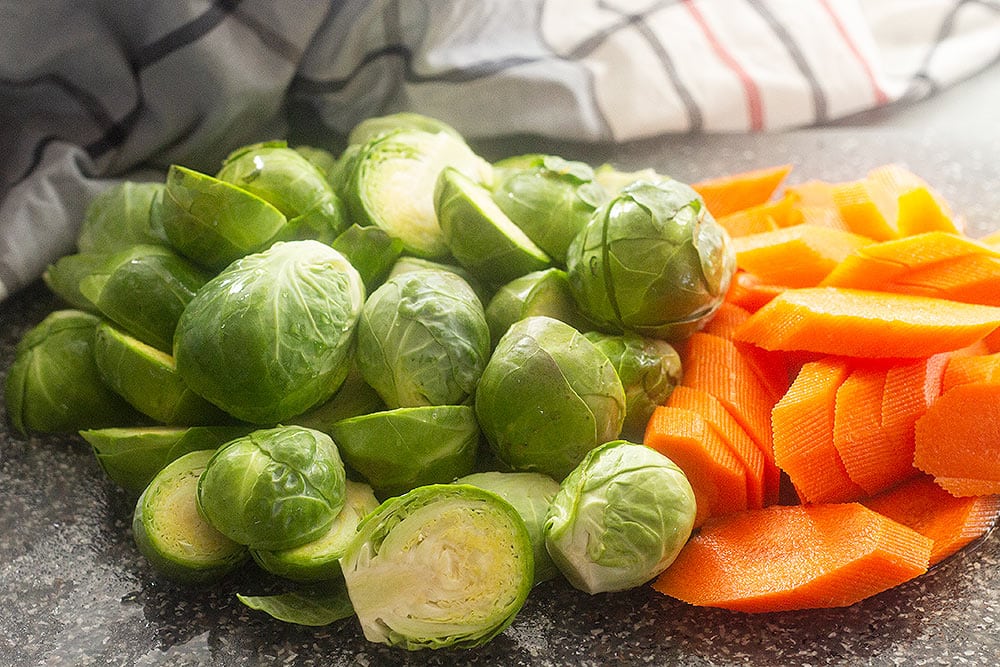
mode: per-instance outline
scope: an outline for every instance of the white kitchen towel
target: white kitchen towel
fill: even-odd
[[[407,109],[443,119],[471,139],[526,134],[579,141],[623,141],[669,133],[770,131],[824,124],[863,110],[925,97],[994,63],[1000,56],[1000,0],[331,0],[158,0],[0,0],[0,193],[0,300],[37,278],[49,262],[73,249],[77,228],[88,199],[115,180],[157,178],[173,162],[212,172],[231,148],[253,141],[284,136],[297,130],[332,147],[358,120]]]

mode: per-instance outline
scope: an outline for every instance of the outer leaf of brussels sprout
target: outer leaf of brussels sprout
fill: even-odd
[[[622,433],[628,438],[641,441],[648,422],[656,406],[664,404],[675,386],[681,381],[682,370],[680,356],[672,345],[660,339],[645,338],[634,334],[612,335],[595,332],[589,332],[584,335],[608,356],[616,370],[625,390],[627,411]]]
[[[391,114],[368,118],[356,124],[349,133],[347,138],[348,144],[363,144],[382,134],[402,129],[409,129],[432,133],[442,132],[448,134],[457,140],[465,142],[463,138],[453,127],[438,119],[411,112],[399,112]]]
[[[527,472],[508,472],[490,471],[467,475],[456,480],[460,484],[467,484],[488,490],[500,496],[514,507],[524,521],[533,546],[534,562],[534,584],[557,577],[560,573],[546,550],[545,541],[545,524],[550,504],[560,489],[560,484],[548,476],[541,473]]]
[[[327,581],[341,578],[340,558],[362,519],[379,505],[371,487],[366,484],[347,480],[344,507],[337,515],[327,532],[314,540],[294,548],[282,550],[251,549],[251,555],[262,568],[271,573],[294,581],[305,582]]]
[[[169,355],[132,337],[103,321],[97,326],[94,349],[95,362],[104,382],[138,410],[158,422],[169,425],[191,425],[225,423],[233,421],[228,415],[192,391],[177,373],[174,359]]]
[[[520,168],[505,167],[494,180],[493,197],[500,209],[536,244],[559,264],[564,264],[567,250],[571,241],[606,197],[602,187],[593,180],[593,170],[585,163],[565,160],[557,156],[541,155]]]
[[[289,549],[317,539],[326,532],[345,504],[346,473],[336,445],[328,435],[294,425],[259,430],[225,444],[216,451],[198,482],[198,509],[209,523],[232,540],[256,549],[278,550]]]
[[[111,255],[103,266],[81,279],[79,287],[81,294],[92,302],[102,314],[139,339],[165,352],[171,351],[175,328],[181,313],[197,292],[212,276],[165,246],[131,246]]]
[[[172,165],[168,171],[165,192],[161,203],[154,207],[156,223],[162,227],[171,244],[183,254],[198,263],[215,270],[220,270],[239,258],[267,247],[274,236],[285,227],[287,219],[279,210],[263,199],[243,189],[221,180],[178,165]]]
[[[307,240],[276,244],[266,251],[240,259],[206,284],[183,311],[175,335],[174,356],[179,374],[193,390],[232,415],[249,422],[268,424],[281,422],[327,400],[335,392],[348,372],[353,333],[364,299],[364,288],[359,274],[341,254],[322,243]]]
[[[237,598],[249,608],[263,612],[278,620],[299,625],[317,627],[329,625],[337,621],[353,616],[354,612],[344,582],[339,579],[334,581],[328,581],[295,591],[272,595],[256,596],[237,594]]]
[[[294,146],[294,150],[304,157],[315,167],[322,173],[329,184],[328,174],[336,168],[337,157],[333,153],[326,149],[317,146],[303,145]]]
[[[189,452],[203,450],[215,450],[224,443],[247,434],[254,427],[246,426],[198,426],[190,427],[168,426],[144,426],[140,427],[116,427],[82,430],[80,434],[91,446],[99,463],[110,479],[131,494],[138,495],[161,469],[172,461]]]
[[[578,330],[585,330],[590,325],[580,312],[571,292],[566,274],[563,270],[551,266],[551,268],[526,274],[511,281],[499,289],[488,302],[485,311],[494,345],[513,323],[531,316],[544,315],[565,322]]]
[[[611,196],[617,195],[623,189],[639,181],[653,182],[653,183],[672,180],[669,176],[661,174],[651,168],[647,168],[635,171],[623,171],[610,164],[606,163],[598,166],[594,171],[594,179]]]
[[[402,255],[393,265],[386,279],[392,278],[409,271],[432,269],[448,271],[454,273],[466,281],[480,299],[481,303],[485,304],[488,300],[491,293],[479,280],[465,269],[455,264],[436,261],[407,255]]]
[[[206,522],[199,514],[196,501],[196,491],[199,478],[213,454],[210,450],[190,452],[174,460],[156,475],[138,499],[133,516],[133,537],[138,548],[153,566],[166,577],[184,583],[204,583],[217,580],[234,570],[247,560],[248,554],[246,548],[230,540]]]
[[[77,247],[80,253],[111,253],[137,244],[166,244],[167,240],[162,230],[151,226],[151,212],[154,201],[163,194],[165,187],[163,183],[145,183],[125,181],[112,186],[92,199],[88,206],[77,237]]]
[[[613,331],[631,331],[645,336],[673,340],[682,339],[694,331],[713,314],[723,299],[735,267],[735,255],[725,231],[703,206],[699,197],[690,187],[675,181],[655,183],[639,182],[628,187],[599,209],[572,243],[567,257],[567,271],[573,292],[584,314],[604,328]]]
[[[484,644],[504,630],[521,608],[534,582],[531,538],[515,508],[495,494],[466,484],[427,485],[386,501],[363,521],[341,562],[348,591],[366,639],[412,650],[449,647],[470,648]]]
[[[359,272],[367,288],[372,291],[384,280],[402,253],[403,244],[400,239],[391,237],[382,229],[375,227],[363,227],[352,225],[346,229],[333,240],[331,245],[343,254]]]
[[[481,427],[497,457],[515,470],[538,471],[560,480],[574,468],[593,447],[619,436],[625,414],[625,397],[622,385],[609,359],[581,334],[567,324],[545,316],[533,316],[515,323],[499,341],[480,380],[475,396],[475,409]]]
[[[80,310],[99,314],[98,308],[85,296],[80,291],[80,283],[86,277],[102,270],[107,263],[109,255],[98,253],[82,253],[63,256],[47,267],[42,277],[47,287],[71,307]]]
[[[547,549],[560,570],[575,587],[591,594],[629,589],[644,583],[666,569],[686,542],[691,532],[695,514],[695,498],[685,475],[671,460],[646,446],[619,440],[607,443],[591,451],[578,467],[563,480],[560,490],[552,502],[545,528]]]
[[[353,162],[345,199],[352,218],[357,224],[378,226],[392,236],[402,240],[407,251],[420,257],[434,258],[446,256],[448,252],[434,208],[434,190],[438,175],[446,167],[453,167],[475,180],[489,178],[490,167],[462,141],[445,132],[431,133],[407,128],[378,135],[362,146]]]
[[[456,274],[446,271],[424,270],[404,273],[388,280],[371,294],[364,306],[358,325],[356,361],[362,376],[380,395],[389,408],[428,405],[454,405],[466,401],[474,391],[490,352],[489,331],[482,305],[468,284]]]
[[[22,337],[15,349],[15,357],[5,382],[5,398],[8,414],[15,429],[23,434],[30,432],[68,433],[82,429],[141,423],[142,418],[134,409],[103,382],[94,358],[94,343],[96,327],[100,320],[94,315],[76,310],[59,310],[52,313]]]
[[[448,482],[471,471],[475,463],[480,431],[473,409],[469,406],[454,405],[401,408],[352,417],[334,424],[330,431],[338,444],[347,464],[366,478],[381,498],[396,495],[425,484]]]
[[[488,190],[457,170],[446,168],[441,173],[435,188],[434,204],[444,241],[456,261],[473,274],[485,282],[495,284],[503,283],[529,272],[542,269],[550,265],[552,259],[540,248],[497,206]]]

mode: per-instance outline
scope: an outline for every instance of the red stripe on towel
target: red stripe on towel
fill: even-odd
[[[878,83],[873,71],[870,63],[861,52],[837,14],[833,10],[827,0],[819,0],[819,3],[830,17],[844,42],[861,66],[872,88],[876,104],[883,105],[889,102],[889,97]]]

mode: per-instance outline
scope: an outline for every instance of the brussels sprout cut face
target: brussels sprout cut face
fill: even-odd
[[[346,473],[337,448],[330,436],[294,425],[256,431],[228,443],[219,449],[209,462],[198,483],[198,505],[202,514],[214,527],[234,541],[257,549],[278,550],[292,548],[316,539],[326,531],[344,506]]]
[[[607,443],[591,451],[578,467],[563,480],[560,490],[552,502],[546,524],[546,542],[548,551],[560,570],[575,587],[591,594],[623,590],[640,585],[659,574],[672,562],[689,537],[694,522],[696,506],[693,492],[685,475],[671,460],[646,446],[619,440]]]
[[[466,484],[427,485],[386,501],[363,521],[341,561],[348,592],[367,640],[412,649],[480,646],[507,628],[522,606],[532,586],[533,572],[532,545],[523,521],[512,506],[493,493]]]

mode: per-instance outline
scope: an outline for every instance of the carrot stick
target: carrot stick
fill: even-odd
[[[648,424],[643,443],[665,455],[684,471],[695,495],[696,505],[695,526],[699,526],[710,517],[747,509],[747,471],[720,436],[700,415],[692,411],[674,407],[660,406],[655,409]]]
[[[791,164],[753,170],[700,181],[690,185],[701,196],[712,215],[717,218],[754,206],[762,204],[768,201],[791,170]]]
[[[865,180],[858,180],[834,185],[833,194],[834,201],[848,230],[878,240],[886,240],[898,237],[898,231],[889,219],[891,207],[890,201],[871,189]]]
[[[689,540],[673,563],[652,583],[655,590],[691,604],[754,613],[848,606],[925,573],[933,540],[858,503],[803,506],[774,506],[713,519]]]
[[[717,218],[717,222],[734,238],[777,229],[781,226],[776,218],[787,219],[789,213],[784,209],[790,209],[791,201],[784,198],[775,202],[769,202],[733,212]]]
[[[765,282],[793,287],[806,287],[818,285],[843,259],[872,242],[869,238],[845,231],[823,226],[802,224],[790,227],[734,238],[733,243],[739,268],[754,274]]]
[[[734,274],[724,301],[735,304],[752,313],[757,311],[768,302],[787,288],[786,286],[769,284],[764,282],[758,277],[744,271],[737,270]]]
[[[949,359],[943,375],[941,391],[945,392],[957,385],[975,382],[984,383],[1000,383],[1000,353],[964,356],[956,354]]]
[[[851,480],[834,444],[836,392],[850,374],[846,361],[830,357],[821,360],[804,364],[785,395],[773,408],[772,415],[774,453],[777,466],[787,474],[801,497],[812,503],[845,502],[865,496],[864,490]]]
[[[887,517],[905,525],[933,540],[929,561],[929,565],[936,564],[985,534],[994,524],[1000,513],[1000,496],[993,495],[956,498],[941,488],[929,476],[920,475],[878,495],[862,501],[865,506]]]
[[[996,306],[1000,305],[1000,258],[983,255],[969,255],[946,261],[938,262],[922,268],[911,270],[880,288],[889,292],[930,296],[968,303]]]
[[[723,301],[706,325],[702,328],[701,332],[732,340],[735,332],[742,323],[749,319],[751,312],[739,305],[728,301]]]
[[[755,374],[770,391],[775,401],[787,390],[789,383],[788,361],[785,354],[765,350],[748,344],[736,342],[736,346],[741,355],[752,368]],[[714,335],[731,340],[739,326],[750,317],[751,313],[736,304],[723,301],[713,317],[700,332]]]
[[[799,350],[856,357],[883,358],[927,357],[937,353],[965,347],[982,338],[1000,326],[1000,308],[924,297],[829,287],[787,289],[770,301],[742,325],[736,333],[736,339],[771,350]]]
[[[1000,384],[975,382],[955,386],[940,396],[916,422],[914,464],[921,470],[933,476],[939,485],[954,496],[983,495],[1000,493],[1000,390]]]

